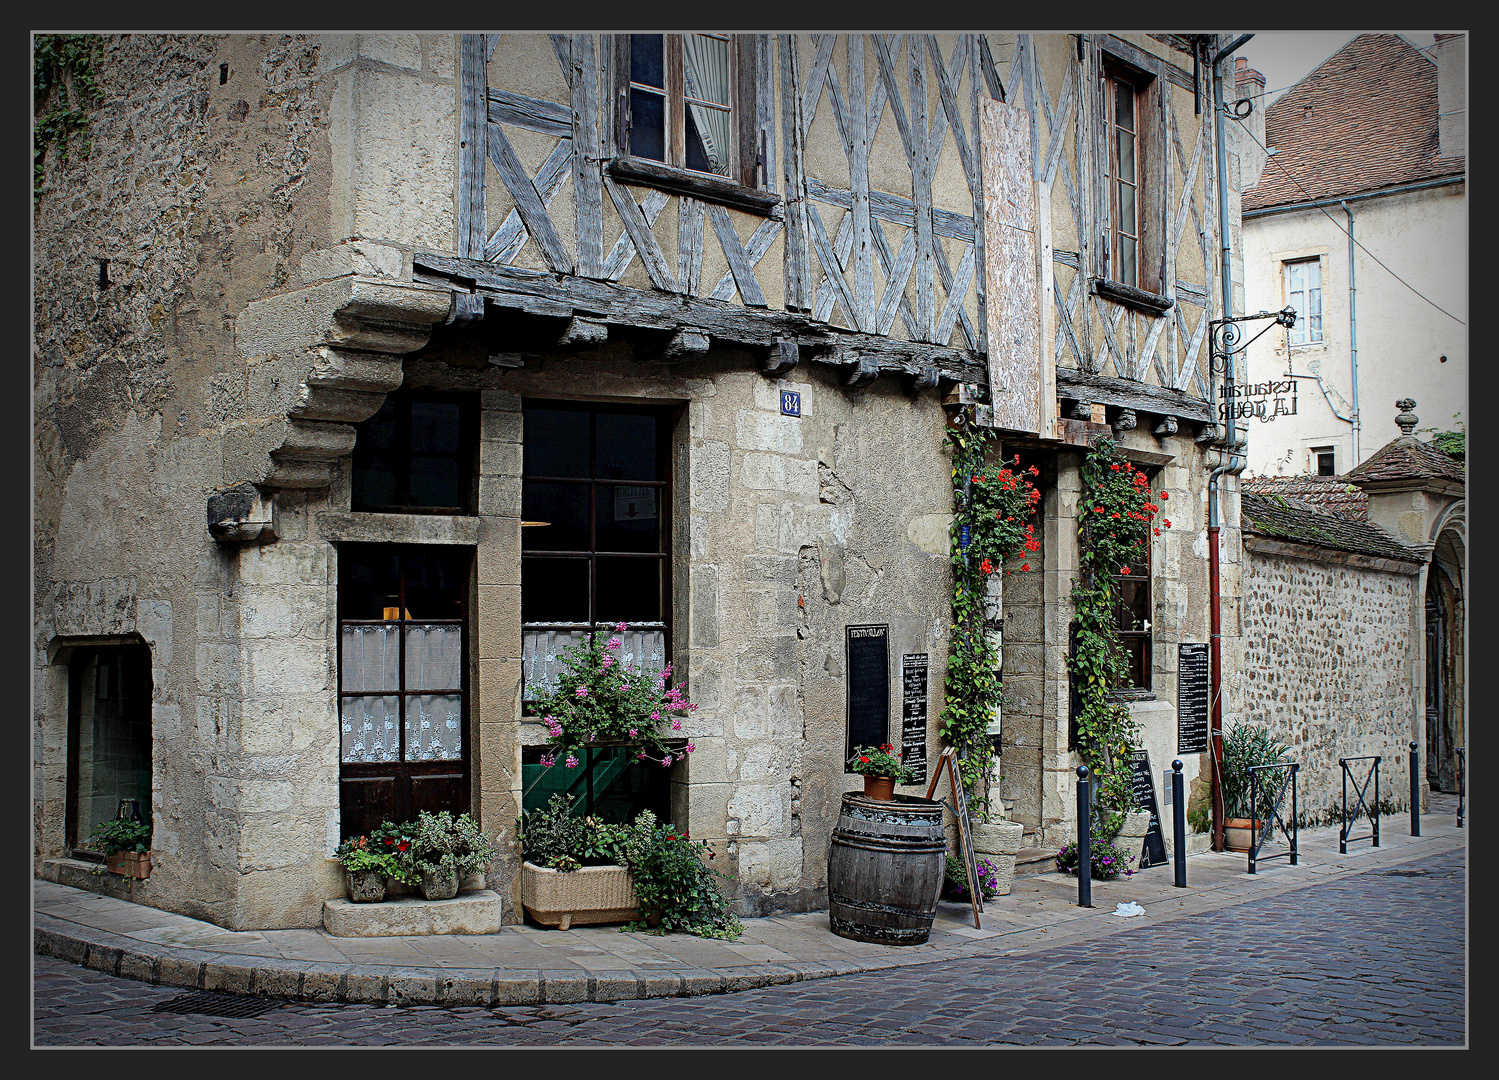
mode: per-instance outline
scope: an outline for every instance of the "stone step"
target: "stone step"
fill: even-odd
[[[494,890],[481,889],[462,893],[449,900],[427,900],[418,895],[391,898],[375,903],[355,903],[345,898],[325,900],[323,906],[323,927],[330,935],[342,937],[372,937],[453,934],[491,934],[500,932],[502,919],[502,899]]]

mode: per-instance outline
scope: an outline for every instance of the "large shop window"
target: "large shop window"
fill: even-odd
[[[69,659],[69,736],[67,790],[67,844],[71,850],[87,850],[88,839],[97,825],[120,815],[123,804],[133,803],[139,817],[149,818],[151,806],[151,650],[144,643],[80,648]]]
[[[472,395],[398,391],[390,394],[376,415],[357,425],[353,459],[351,508],[356,511],[466,515],[474,512],[476,496],[476,410]]]
[[[470,809],[468,716],[467,601],[472,549],[431,545],[340,544],[339,549],[339,715],[341,775],[341,825],[343,836],[360,835],[387,819],[398,822],[414,818],[419,810],[466,812]]]
[[[532,400],[524,405],[521,598],[523,678],[528,689],[555,684],[562,653],[594,631],[625,622],[621,662],[655,672],[666,665],[670,646],[670,412],[661,408]],[[522,756],[526,808],[540,804],[556,789],[578,794],[582,806],[665,810],[664,783],[670,771],[657,766],[647,779],[636,761],[609,747],[590,752],[578,771],[556,766],[539,783],[539,750],[531,748]]]

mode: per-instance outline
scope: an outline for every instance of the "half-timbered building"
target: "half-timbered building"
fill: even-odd
[[[314,925],[344,885],[331,853],[342,837],[425,808],[472,811],[502,852],[487,876],[518,920],[516,814],[563,786],[601,814],[649,807],[712,844],[746,914],[825,907],[827,843],[838,812],[850,739],[874,729],[935,759],[951,616],[949,424],[984,424],[1041,476],[1041,548],[994,593],[1007,702],[994,724],[1002,799],[1034,845],[1061,843],[1074,824],[1067,655],[1081,454],[1108,433],[1170,498],[1164,527],[1119,612],[1138,658],[1122,696],[1139,722],[1157,774],[1179,755],[1178,648],[1209,641],[1210,540],[1220,544],[1223,670],[1237,670],[1239,542],[1233,433],[1213,424],[1209,323],[1238,305],[1237,192],[1215,130],[1208,63],[1227,37],[1135,34],[394,34],[110,38],[103,43],[88,154],[49,160],[37,207],[36,856],[41,873],[77,884],[91,826],[133,797],[154,819],[155,870],[132,897],[237,928]],[[547,731],[526,705],[568,646],[602,623],[626,623],[623,650],[642,664],[671,664],[698,708],[679,733],[694,752],[653,772],[605,746],[565,776],[540,764]],[[851,627],[883,641],[884,680],[852,671]],[[901,716],[904,673],[921,671],[927,695]],[[1221,503],[1221,531],[1209,538],[1209,486]]]

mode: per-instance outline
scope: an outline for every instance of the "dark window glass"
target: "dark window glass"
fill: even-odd
[[[398,392],[389,395],[375,416],[357,426],[353,461],[351,506],[355,511],[471,513],[473,504],[476,409],[472,396]]]
[[[637,157],[658,161],[666,161],[665,130],[665,99],[659,95],[633,87],[630,92],[631,125],[630,130],[630,153]]]
[[[531,466],[525,475],[573,478],[587,478],[590,474],[589,448],[590,444],[590,416],[589,412],[564,409],[535,410],[541,420],[526,423],[523,442],[525,459]]]
[[[662,620],[661,587],[662,562],[653,559],[598,556],[597,561],[597,621],[653,622]]]
[[[663,51],[664,35],[632,34],[630,38],[631,58],[631,81],[659,88],[665,88]]]
[[[523,549],[528,550],[569,551],[587,551],[590,547],[590,485],[526,480],[522,488],[522,520],[528,523],[522,528]]]
[[[657,552],[661,550],[659,499],[662,488],[642,485],[598,485],[597,549],[618,552]]]
[[[150,651],[144,644],[79,649],[69,661],[69,704],[68,843],[87,850],[89,838],[96,826],[119,815],[124,802],[132,803],[139,818],[151,818],[151,688]]]
[[[524,623],[587,623],[589,618],[590,559],[582,558],[552,558],[525,556],[522,560],[521,618]]]
[[[1335,455],[1331,451],[1317,454],[1318,475],[1331,476],[1336,475],[1335,470]]]
[[[662,479],[658,469],[659,422],[656,416],[647,414],[600,412],[597,418],[598,437],[597,474],[599,479],[652,480]]]
[[[1129,566],[1127,574],[1122,572],[1113,577],[1117,595],[1116,614],[1119,640],[1129,659],[1130,669],[1127,681],[1120,689],[1149,689],[1151,685],[1151,591],[1149,550],[1147,545],[1146,558]]]

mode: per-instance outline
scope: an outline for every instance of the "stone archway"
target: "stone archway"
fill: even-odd
[[[1426,668],[1425,673],[1425,746],[1427,779],[1432,791],[1457,792],[1457,748],[1465,746],[1465,643],[1464,536],[1460,504],[1439,523],[1431,561],[1426,575],[1425,612]]]

